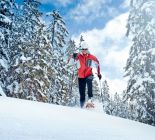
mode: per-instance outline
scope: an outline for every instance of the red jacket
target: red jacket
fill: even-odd
[[[92,67],[91,66],[92,60],[96,62],[98,65],[97,72],[98,70],[98,76],[100,73],[100,68],[98,59],[94,56],[90,54],[78,54],[76,58],[76,60],[80,62],[80,68],[78,70],[78,77],[81,78],[85,78],[93,74],[92,71]]]

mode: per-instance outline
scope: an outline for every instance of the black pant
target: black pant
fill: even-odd
[[[80,97],[80,105],[82,108],[85,102],[85,92],[86,86],[87,84],[88,92],[88,98],[89,98],[93,97],[92,88],[92,84],[93,76],[90,76],[86,78],[78,78],[79,89]]]

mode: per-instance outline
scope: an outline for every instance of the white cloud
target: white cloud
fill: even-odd
[[[64,6],[65,6],[73,2],[72,0],[56,0],[63,5]]]
[[[81,22],[82,21],[92,21],[97,18],[102,17],[105,15],[107,15],[107,13],[105,13],[105,9],[110,9],[108,8],[107,7],[107,3],[109,3],[112,1],[110,0],[83,0],[75,7],[77,8],[75,8],[70,11],[71,15],[71,17],[77,21]],[[113,9],[115,8],[111,9],[111,10],[115,10]]]
[[[66,6],[74,1],[70,0],[44,0],[40,2],[43,2],[41,3],[48,4],[52,4],[56,5],[59,4],[63,6]]]
[[[115,16],[119,15],[119,11],[118,8],[113,7],[109,7],[108,6],[106,15],[111,17],[115,17]]]
[[[131,41],[127,38],[125,37],[126,31],[126,26],[128,17],[128,13],[124,13],[126,14],[121,14],[120,16],[116,17],[108,22],[104,28],[99,30],[100,29],[95,29],[84,32],[77,36],[74,36],[73,39],[78,43],[80,36],[81,35],[83,35],[84,39],[87,43],[89,47],[90,52],[95,55],[99,59],[101,66],[101,70],[106,80],[108,79],[111,90],[111,93],[119,92],[125,88],[126,83],[123,77],[124,72],[123,67],[125,67],[129,52],[129,49],[131,45]]]
[[[123,90],[125,90],[127,86],[127,84],[125,83],[127,83],[126,79],[121,80],[119,79],[112,79],[114,80],[110,79],[106,78],[108,79],[106,79],[109,86],[110,91],[109,91],[111,95],[113,95],[117,92],[119,94],[121,94]]]
[[[124,9],[129,8],[130,4],[130,0],[125,0],[121,5],[122,9],[123,7]]]
[[[104,64],[106,65],[110,65],[111,64],[115,67],[120,70],[123,70],[123,68],[125,65],[127,58],[128,58],[129,50],[130,47],[128,46],[122,49],[123,50],[118,50],[114,48],[109,49],[107,54],[104,60]]]

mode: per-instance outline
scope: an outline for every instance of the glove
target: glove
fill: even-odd
[[[99,74],[98,75],[99,80],[101,80],[102,76],[103,75]]]
[[[73,53],[73,59],[76,59],[78,54],[79,53]]]

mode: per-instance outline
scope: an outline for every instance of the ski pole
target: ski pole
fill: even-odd
[[[102,89],[102,85],[101,80],[99,80],[100,86],[100,90],[102,101],[103,104],[103,98]]]

